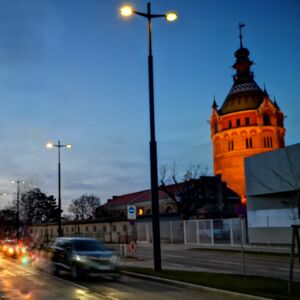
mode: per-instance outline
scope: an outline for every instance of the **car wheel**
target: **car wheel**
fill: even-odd
[[[71,268],[71,274],[72,278],[76,280],[77,279],[80,277],[80,273],[77,266],[74,264],[73,264]]]
[[[57,266],[56,267],[55,263],[52,263],[51,266],[51,273],[56,276],[59,276],[59,270]]]

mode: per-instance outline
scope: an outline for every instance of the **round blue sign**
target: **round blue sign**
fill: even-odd
[[[129,207],[129,212],[130,214],[134,214],[135,212],[135,208],[133,207]]]

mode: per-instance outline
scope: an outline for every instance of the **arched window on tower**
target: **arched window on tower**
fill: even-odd
[[[267,148],[273,148],[273,146],[272,137],[268,136],[266,137],[264,137],[264,147]]]
[[[234,149],[234,141],[233,140],[229,140],[228,143],[228,151],[233,151]]]
[[[218,131],[218,123],[214,123],[213,127],[214,125],[214,133],[217,133]]]
[[[249,149],[247,148],[252,148],[252,138],[250,137],[251,138],[246,138],[246,148]]]
[[[263,125],[268,126],[266,125],[271,125],[271,123],[270,116],[266,113],[264,113],[263,116]]]

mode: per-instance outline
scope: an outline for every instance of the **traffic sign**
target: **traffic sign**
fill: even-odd
[[[136,206],[132,205],[128,205],[127,208],[127,219],[130,220],[136,220]]]

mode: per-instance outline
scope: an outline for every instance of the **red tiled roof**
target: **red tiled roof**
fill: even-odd
[[[149,189],[150,190],[146,190],[118,196],[113,196],[113,198],[112,199],[108,199],[107,203],[102,206],[103,207],[116,206],[139,203],[151,201],[151,190]],[[159,200],[162,200],[168,198],[168,195],[164,192],[160,190],[159,191]],[[174,188],[174,192],[176,190],[175,185],[168,185],[168,188],[171,192]]]
[[[113,206],[118,206],[131,204],[135,204],[145,202],[151,202],[151,190],[149,189],[145,190],[128,194],[126,194],[118,196],[113,196],[113,198],[112,199],[108,199],[107,203],[101,206],[101,207],[105,208]],[[215,184],[211,185],[214,181],[217,178],[213,176],[202,176],[196,181],[201,184],[205,184],[211,188],[215,188]],[[174,184],[167,185],[167,188],[170,193],[174,193],[178,192],[178,188],[184,187],[186,183],[182,182],[177,184],[177,186]],[[159,191],[159,200],[161,200],[169,198],[169,196],[164,192],[160,190]],[[236,194],[226,187],[226,194],[229,196],[233,196]]]

